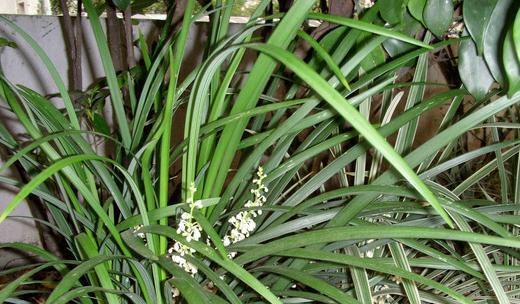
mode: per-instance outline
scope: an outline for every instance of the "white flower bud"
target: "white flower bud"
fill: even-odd
[[[224,246],[228,246],[234,243],[236,243],[248,237],[256,228],[256,223],[253,219],[263,212],[260,210],[254,210],[254,208],[261,207],[267,200],[263,194],[269,190],[263,183],[263,181],[267,175],[265,175],[262,167],[259,167],[256,174],[258,176],[252,180],[253,184],[257,187],[249,190],[254,195],[254,200],[248,200],[244,205],[244,207],[253,209],[251,210],[242,211],[228,219],[228,223],[230,223],[232,227],[228,234],[224,236],[223,241]],[[236,257],[236,253],[232,252],[228,254],[230,258]]]
[[[364,9],[372,7],[375,3],[375,1],[371,0],[359,0],[358,4],[360,8],[362,8]]]

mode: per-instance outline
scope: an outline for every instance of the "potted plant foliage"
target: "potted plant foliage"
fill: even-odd
[[[0,271],[0,275],[13,278],[0,285],[0,303],[29,303],[37,298],[48,303],[441,303],[509,303],[518,300],[520,179],[518,123],[520,36],[518,4],[511,0],[474,0],[281,1],[259,0],[245,25],[233,26],[230,20],[240,1],[171,1],[161,33],[153,43],[132,36],[131,15],[154,1],[120,0],[107,3],[82,0],[76,10],[85,13],[97,43],[97,53],[107,76],[86,89],[66,85],[38,42],[6,16],[0,20],[24,39],[25,45],[40,57],[58,88],[61,105],[27,87],[16,85],[0,73],[1,110],[14,114],[30,140],[23,141],[0,122],[0,145],[10,154],[0,168],[0,174],[15,165],[26,182],[1,175],[0,182],[20,189],[0,213],[0,225],[24,199],[45,206],[50,218],[38,220],[55,232],[63,246],[61,255],[26,243],[0,243],[1,249],[16,249],[38,257],[38,262]],[[123,12],[128,64],[119,66],[101,24],[100,13],[106,9],[109,21],[117,11]],[[183,67],[186,58],[196,55],[185,51],[190,30],[204,16],[210,17],[201,61],[189,72]],[[453,79],[440,84],[428,81],[428,68],[437,64]],[[422,122],[434,113],[439,121],[424,139]],[[35,279],[41,273],[55,273],[52,284]],[[467,143],[477,132],[487,135],[470,148]],[[133,44],[139,47],[141,59],[133,58]],[[101,111],[108,104],[113,120]],[[65,8],[65,18],[70,25],[74,22]],[[171,136],[180,129],[181,139]],[[95,149],[100,140],[105,149]]]

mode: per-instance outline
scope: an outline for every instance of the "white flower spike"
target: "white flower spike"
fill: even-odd
[[[199,201],[194,202],[194,195],[197,190],[193,182],[188,189],[188,195],[186,202],[190,208],[190,212],[183,212],[181,215],[176,232],[184,237],[187,242],[196,241],[200,241],[202,229],[199,223],[195,222],[193,216],[193,212],[195,208],[201,208],[202,206]],[[168,253],[171,257],[172,261],[177,264],[193,276],[198,272],[197,268],[186,260],[184,256],[191,255],[196,251],[194,249],[179,242],[175,242],[171,248],[169,248]]]
[[[254,218],[262,214],[262,210],[253,210],[256,208],[261,207],[266,200],[265,193],[268,193],[268,188],[263,183],[266,176],[262,167],[259,167],[256,174],[258,176],[252,181],[256,188],[250,190],[254,196],[254,200],[249,200],[245,203],[244,207],[253,209],[239,212],[238,214],[229,218],[228,222],[231,224],[232,228],[228,234],[224,236],[223,241],[224,246],[228,246],[244,239],[250,235],[256,228],[256,223]],[[228,257],[232,258],[236,256],[236,252],[230,252]]]

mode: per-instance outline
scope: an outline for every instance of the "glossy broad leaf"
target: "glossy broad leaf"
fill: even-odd
[[[520,61],[515,50],[513,39],[513,35],[512,31],[509,31],[505,38],[503,50],[503,63],[505,72],[507,79],[507,85],[508,95],[511,96],[520,90]]]
[[[423,12],[423,16],[424,22],[428,29],[436,36],[440,38],[448,29],[452,21],[454,10],[454,8],[452,0],[427,0],[426,5]]]
[[[414,49],[415,46],[397,39],[389,38],[391,39],[386,39],[383,43],[383,47],[391,57],[396,57]],[[416,33],[422,29],[422,24],[409,14],[405,12],[403,20],[400,27],[403,33],[413,37],[417,34]]]
[[[519,10],[516,16],[513,26],[513,40],[514,46],[517,56],[517,58],[520,58],[520,10]]]
[[[478,54],[482,55],[483,51],[484,41],[484,34],[490,21],[491,16],[496,4],[498,0],[473,0],[469,1],[463,1],[463,13],[464,23],[466,28],[473,39],[477,47]]]
[[[491,16],[490,20],[484,35],[484,57],[491,73],[495,79],[497,81],[503,85],[505,84],[505,78],[502,66],[502,53],[503,39],[507,32],[507,25],[508,15],[510,14],[515,2],[514,0],[500,0],[496,5]]]
[[[487,93],[494,80],[489,70],[483,57],[477,55],[477,50],[474,42],[470,39],[461,40],[459,51],[459,61],[458,68],[460,77],[466,88],[477,100],[483,99]]]
[[[414,18],[422,23],[424,23],[423,14],[426,3],[427,0],[409,0],[407,5],[410,13]]]
[[[380,12],[382,18],[391,25],[396,25],[402,22],[404,13],[406,9],[405,2],[402,0],[379,0]]]

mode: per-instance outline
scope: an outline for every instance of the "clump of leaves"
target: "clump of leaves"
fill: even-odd
[[[54,106],[45,96],[0,77],[0,95],[33,141],[23,144],[3,126],[0,130],[1,144],[13,154],[0,169],[1,173],[15,163],[30,180],[26,185],[4,175],[0,181],[21,188],[0,216],[0,222],[30,193],[45,204],[52,218],[46,224],[60,234],[66,247],[66,260],[26,243],[1,244],[0,248],[14,248],[38,255],[44,262],[25,266],[30,270],[1,288],[0,301],[18,303],[24,298],[34,275],[53,267],[62,276],[46,299],[50,303],[82,302],[187,303],[319,302],[328,303],[369,303],[376,301],[423,303],[469,303],[494,299],[504,304],[515,299],[519,239],[516,232],[520,165],[505,165],[516,159],[520,146],[516,135],[504,141],[500,137],[499,128],[515,128],[516,104],[520,98],[513,90],[477,91],[462,77],[467,90],[479,100],[470,107],[464,101],[469,92],[447,86],[441,93],[426,96],[429,55],[455,43],[473,43],[468,39],[444,39],[456,9],[451,1],[378,1],[367,10],[357,6],[357,19],[311,12],[316,1],[297,0],[286,14],[266,24],[261,18],[270,1],[261,1],[248,23],[235,32],[229,32],[233,1],[216,1],[209,10],[211,28],[202,61],[181,78],[189,30],[205,11],[196,11],[195,1],[188,1],[181,26],[171,34],[169,20],[153,48],[140,40],[145,65],[116,74],[101,23],[91,0],[83,0],[106,76],[102,86],[115,116],[114,133],[85,131],[80,112],[52,63],[38,44],[7,17],[0,20],[13,28],[42,59],[58,87],[65,109]],[[416,143],[420,118],[446,104],[447,108],[434,135],[421,145]],[[459,140],[476,128],[492,129],[491,141],[472,151],[460,149]],[[477,186],[494,170],[500,174],[501,200],[496,201]],[[304,26],[310,18],[336,25],[317,41]],[[461,77],[479,54],[479,38],[472,36],[476,43],[475,55],[461,47],[459,66]],[[245,216],[252,214],[236,242],[225,238]],[[93,148],[90,137],[103,138],[110,149],[100,156]],[[302,40],[311,47],[305,61],[295,55]],[[490,155],[489,161],[468,173],[461,169]],[[403,68],[414,67],[411,82],[398,77]],[[274,26],[265,43],[257,37],[267,26]],[[172,140],[172,131],[183,129],[182,140]],[[256,53],[254,62],[247,62],[246,50]],[[433,12],[442,13],[440,20],[433,20]],[[499,0],[493,11],[506,4]],[[403,111],[396,110],[405,98]],[[250,63],[247,74],[240,69]],[[447,184],[446,176],[457,179]]]

